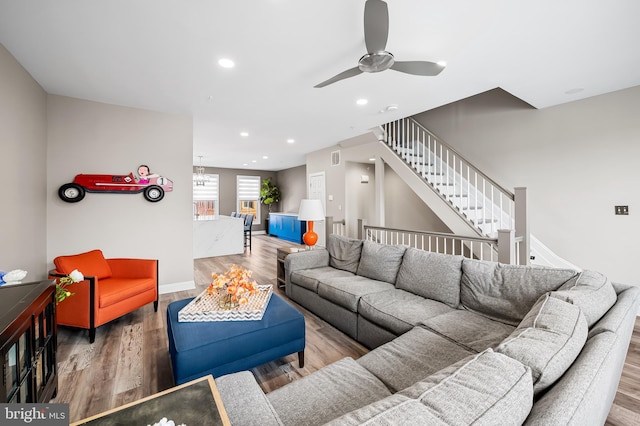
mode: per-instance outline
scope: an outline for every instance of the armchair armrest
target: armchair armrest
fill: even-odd
[[[329,254],[326,248],[319,248],[317,249],[297,252],[289,254],[285,259],[285,292],[290,298],[290,293],[291,283],[290,279],[291,273],[298,270],[309,269],[324,267],[329,265]]]
[[[106,260],[109,265],[113,277],[122,278],[147,278],[152,277],[156,278],[158,276],[157,271],[158,261],[154,259],[115,258],[107,259]]]

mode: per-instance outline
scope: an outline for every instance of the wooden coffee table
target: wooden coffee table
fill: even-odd
[[[174,421],[176,425],[180,424],[206,426],[231,425],[212,376],[210,375],[192,381],[91,417],[73,423],[69,426],[89,425],[94,426],[139,425],[152,425],[159,422],[163,417]]]

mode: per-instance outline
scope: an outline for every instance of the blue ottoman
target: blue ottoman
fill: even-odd
[[[261,321],[178,322],[178,312],[194,298],[186,299],[170,303],[167,309],[167,325],[169,348],[174,379],[176,385],[210,374],[216,377],[252,368],[297,352],[300,367],[304,367],[305,329],[304,315],[278,296],[273,293]]]

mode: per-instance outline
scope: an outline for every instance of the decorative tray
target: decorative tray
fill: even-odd
[[[258,293],[249,297],[247,304],[242,304],[237,307],[229,309],[221,308],[219,295],[216,293],[208,295],[206,290],[196,297],[178,312],[178,322],[185,322],[231,321],[261,320],[271,297],[273,290],[271,285],[258,285]]]

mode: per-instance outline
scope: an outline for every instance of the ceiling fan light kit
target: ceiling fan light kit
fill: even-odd
[[[365,43],[368,53],[362,56],[358,62],[358,66],[342,72],[327,80],[313,87],[321,88],[341,80],[359,75],[363,72],[376,73],[390,69],[412,75],[427,76],[437,76],[444,68],[446,64],[423,61],[395,61],[394,55],[385,50],[388,37],[388,28],[389,20],[387,3],[381,0],[367,0],[365,4],[364,23],[364,29]]]

